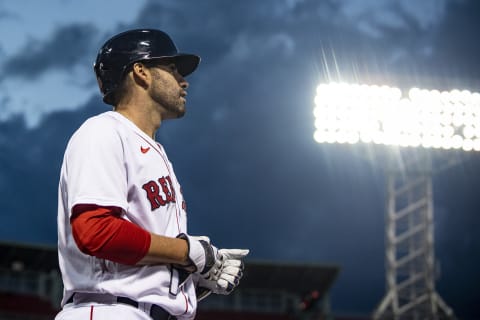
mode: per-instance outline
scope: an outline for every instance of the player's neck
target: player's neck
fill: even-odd
[[[115,111],[121,114],[128,119],[134,123],[137,127],[154,140],[155,140],[155,135],[156,131],[160,126],[162,120],[160,114],[139,108],[116,108]]]

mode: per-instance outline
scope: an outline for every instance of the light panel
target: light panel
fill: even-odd
[[[399,88],[384,86],[341,83],[323,83],[317,87],[313,112],[315,119],[315,128],[314,139],[319,143],[339,143],[343,144],[370,143],[408,147],[417,147],[442,149],[462,149],[466,151],[480,151],[480,93],[454,89],[450,91],[429,90],[417,88],[410,88],[405,98]]]

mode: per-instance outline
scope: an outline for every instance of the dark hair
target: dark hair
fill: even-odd
[[[130,90],[129,87],[129,82],[130,82],[127,76],[128,74],[131,70],[131,67],[130,70],[126,70],[125,74],[121,80],[117,89],[113,92],[112,93],[112,104],[115,108],[126,95]]]

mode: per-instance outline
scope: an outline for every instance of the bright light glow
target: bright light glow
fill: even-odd
[[[322,83],[317,88],[313,113],[315,118],[315,127],[314,140],[320,143],[339,143],[343,144],[370,143],[408,147],[414,147],[473,150],[480,151],[480,93],[455,89],[448,91],[429,90],[418,88],[411,88],[404,98],[400,89],[394,87],[373,85],[338,83]]]

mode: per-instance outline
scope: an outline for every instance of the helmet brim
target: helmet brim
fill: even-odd
[[[175,64],[179,73],[184,77],[188,76],[196,70],[200,62],[200,57],[196,55],[192,54],[183,53],[179,53],[173,56],[150,57],[149,56],[148,60],[172,60]]]
[[[177,54],[175,58],[175,63],[180,74],[184,77],[189,75],[194,72],[197,68],[200,62],[200,57],[196,55],[190,54]]]

